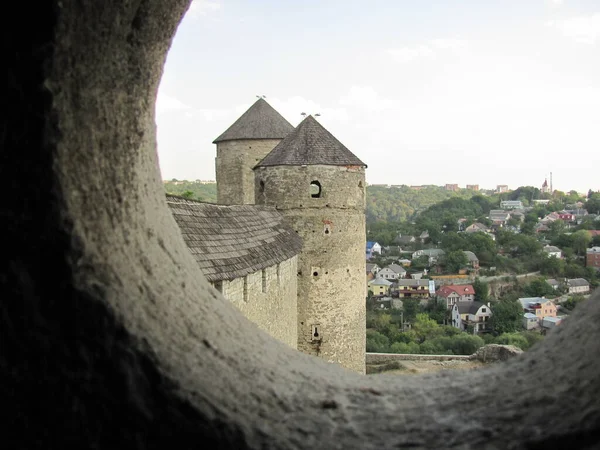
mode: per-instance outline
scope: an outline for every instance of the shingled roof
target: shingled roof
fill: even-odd
[[[167,203],[182,233],[184,240],[203,273],[209,281],[232,280],[285,261],[300,253],[302,246],[302,240],[290,227],[285,224],[283,216],[273,208],[255,205],[244,205],[224,206],[190,200],[175,196],[167,195]]]
[[[212,142],[216,143],[224,141],[246,139],[283,139],[295,128],[262,98],[260,98],[237,120],[222,134]]]
[[[306,165],[367,166],[311,116],[307,116],[304,120],[267,155],[256,167],[287,165]]]

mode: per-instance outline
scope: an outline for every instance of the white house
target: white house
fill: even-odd
[[[538,319],[536,315],[531,313],[525,313],[523,316],[523,326],[526,330],[530,330],[539,328],[539,323]]]
[[[382,278],[388,280],[396,280],[402,278],[404,278],[406,274],[406,270],[402,266],[395,264],[391,264],[386,267],[382,269],[377,272],[377,278]]]
[[[568,294],[586,294],[590,292],[590,285],[588,281],[582,278],[577,278],[575,279],[568,279],[566,283],[568,288]]]
[[[453,304],[451,312],[451,325],[462,330],[467,330],[469,326],[473,326],[473,333],[477,334],[491,331],[489,320],[492,314],[489,303],[485,304],[473,301],[475,302],[460,302]]]
[[[562,258],[562,254],[561,250],[557,247],[555,246],[547,245],[543,247],[543,250],[548,257],[551,257]]]

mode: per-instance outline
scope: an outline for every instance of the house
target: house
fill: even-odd
[[[554,257],[559,259],[562,258],[562,254],[561,250],[557,247],[555,246],[547,245],[543,247],[543,252],[549,257]]]
[[[433,249],[423,249],[415,251],[412,255],[413,260],[422,256],[428,256],[429,264],[433,264],[437,263],[440,258],[445,254],[444,250],[435,248]]]
[[[382,278],[388,280],[396,280],[400,278],[404,278],[406,274],[406,270],[402,266],[395,264],[391,264],[386,267],[380,270],[377,274],[377,278]]]
[[[479,261],[476,255],[471,251],[463,251],[463,252],[467,258],[468,262],[468,265],[476,271],[479,269]]]
[[[562,321],[562,317],[544,317],[541,325],[543,329],[551,329],[559,325]]]
[[[381,255],[381,250],[382,252],[381,246],[378,242],[367,241],[366,246],[366,257],[367,259],[371,259],[375,254],[377,254]]]
[[[478,184],[467,184],[466,187],[467,190],[478,191],[480,189]]]
[[[404,298],[417,298],[426,299],[430,297],[430,280],[412,279],[399,279],[395,281],[391,287],[391,294],[393,297]]]
[[[574,279],[568,279],[566,282],[569,294],[588,294],[590,290],[590,285],[588,281],[582,278],[576,278]]]
[[[497,185],[496,192],[499,193],[504,193],[509,191],[508,185]]]
[[[600,247],[592,247],[586,251],[586,267],[591,267],[597,269],[595,270],[600,270]]]
[[[493,224],[499,226],[504,226],[509,219],[510,219],[510,215],[507,211],[501,210],[490,210],[489,217]]]
[[[366,266],[366,270],[367,274],[369,274],[376,275],[380,269],[380,268],[377,264],[371,263],[367,263]]]
[[[450,191],[458,191],[459,189],[459,188],[458,184],[446,184],[445,186],[445,190]]]
[[[438,290],[437,295],[438,299],[445,302],[447,308],[451,308],[455,304],[459,302],[473,302],[474,300],[475,293],[474,289],[472,285],[447,285],[442,287]]]
[[[410,267],[412,261],[408,259],[400,259],[399,261],[398,259],[398,263],[404,267]]]
[[[576,221],[576,217],[575,214],[570,213],[566,212],[562,212],[558,213],[558,218],[566,222],[574,222]]]
[[[465,228],[465,232],[468,233],[482,232],[485,233],[489,232],[489,230],[487,226],[478,222],[476,222],[472,224]]]
[[[523,209],[523,206],[522,201],[516,200],[505,200],[500,202],[500,208],[505,209]]]
[[[549,279],[545,281],[555,290],[556,290],[559,288],[560,284],[556,279]]]
[[[416,240],[414,236],[403,236],[399,234],[394,240],[394,244],[395,243],[399,245],[408,245],[413,243],[417,241]]]
[[[382,278],[376,278],[367,282],[368,290],[372,291],[374,296],[380,296],[389,295],[390,289],[392,282]]]
[[[459,329],[465,331],[471,326],[474,334],[478,334],[486,332],[491,332],[492,330],[489,320],[492,315],[490,304],[486,304],[473,301],[475,302],[459,302],[453,305],[451,311],[451,326]]]
[[[525,330],[529,330],[536,329],[540,327],[540,324],[536,315],[531,313],[524,313],[523,318],[523,327]]]
[[[517,299],[521,302],[524,312],[528,312],[532,314],[535,314],[539,322],[546,317],[556,317],[557,313],[557,308],[555,304],[550,300],[543,297],[533,297],[529,298],[521,298]]]
[[[420,242],[423,243],[430,237],[428,231],[426,230],[422,232],[419,237]]]

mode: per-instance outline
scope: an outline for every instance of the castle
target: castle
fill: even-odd
[[[309,114],[295,129],[261,97],[213,143],[217,144],[216,171],[218,206],[168,196],[167,201],[185,241],[208,280],[249,319],[276,338],[305,353],[318,356],[360,373],[365,371],[365,214],[365,165]]]

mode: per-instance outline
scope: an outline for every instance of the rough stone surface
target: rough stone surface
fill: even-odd
[[[365,227],[365,209],[364,166],[351,167],[318,165],[300,166],[282,165],[255,168],[256,175],[257,203],[276,207],[288,220],[292,227],[304,241],[298,264],[298,349],[305,353],[318,356],[364,374],[366,345],[365,328],[365,305],[366,289],[364,248],[366,244]],[[312,198],[310,187],[312,182],[318,182],[321,190],[320,197]]]
[[[505,361],[516,356],[520,355],[524,352],[517,347],[510,345],[488,344],[477,350],[471,357],[478,360],[485,362]]]
[[[217,144],[217,156],[215,161],[216,169],[217,195],[217,203],[225,205],[254,204],[254,176],[253,167],[263,158],[279,143],[280,139],[259,139],[254,140],[242,140],[222,141]]]
[[[164,199],[155,150],[154,99],[169,42],[189,1],[137,0],[63,0],[37,3],[35,15],[27,2],[14,2],[0,20],[9,51],[3,53],[8,75],[0,89],[11,114],[1,114],[2,144],[0,178],[4,232],[0,288],[0,405],[3,421],[3,442],[12,448],[94,448],[367,449],[397,448],[514,449],[592,449],[600,446],[600,292],[579,307],[536,347],[519,357],[475,371],[397,378],[386,376],[365,377],[297,352],[260,331],[207,284],[180,236]]]

